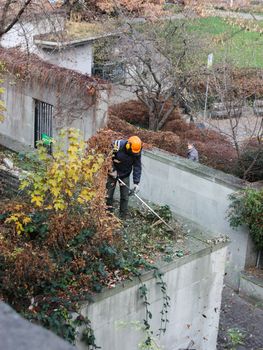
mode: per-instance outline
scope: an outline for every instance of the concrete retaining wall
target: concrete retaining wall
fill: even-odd
[[[151,151],[145,151],[143,155],[143,171],[140,194],[146,199],[156,203],[169,205],[172,211],[206,227],[212,231],[216,236],[220,233],[228,235],[231,240],[227,255],[226,282],[236,289],[238,289],[240,271],[244,270],[245,265],[255,265],[256,259],[256,254],[247,229],[243,226],[237,230],[232,230],[226,218],[226,212],[230,203],[228,196],[235,191],[245,187],[246,183],[235,177],[188,160],[184,158],[175,156],[166,152],[155,149]]]
[[[166,333],[155,340],[167,350],[192,349],[215,350],[216,346],[224,271],[226,250],[225,244],[221,244],[212,248],[205,248],[192,255],[181,258],[163,267],[164,279],[167,284],[167,293],[171,297],[168,317],[169,321]],[[88,316],[92,323],[96,338],[96,344],[104,350],[133,350],[138,349],[138,344],[144,340],[143,332],[132,326],[133,322],[142,322],[145,317],[145,308],[139,294],[140,282],[134,281],[116,287],[103,293],[95,298],[95,303],[82,306],[82,313]],[[148,287],[149,308],[153,316],[150,322],[155,335],[160,325],[160,312],[162,308],[162,294],[151,272],[142,276],[142,281]],[[88,350],[84,344],[80,343],[76,346],[81,350]]]

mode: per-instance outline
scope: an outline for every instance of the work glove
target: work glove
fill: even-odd
[[[110,175],[113,179],[117,179],[117,177],[118,175],[116,170],[112,170],[114,171],[109,172],[109,177]]]
[[[139,184],[134,184],[133,193],[136,194],[139,192]]]

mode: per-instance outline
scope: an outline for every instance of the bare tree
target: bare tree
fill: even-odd
[[[7,32],[12,29],[14,25],[18,22],[26,10],[33,1],[33,0],[16,1],[14,0],[5,0],[0,2],[0,37]]]
[[[212,111],[211,118],[205,121],[210,126],[226,136],[232,143],[235,149],[237,159],[236,174],[245,179],[260,179],[260,169],[263,158],[263,110],[259,106],[263,97],[263,90],[260,83],[262,72],[253,69],[250,73],[246,70],[243,71],[230,65],[223,65],[222,67],[218,67],[211,72],[210,81],[210,93],[216,102],[212,104],[212,109],[219,109],[216,113]]]
[[[125,66],[126,78],[123,85],[135,93],[138,99],[147,107],[149,116],[149,129],[154,130],[160,130],[178,105],[183,105],[186,109],[190,110],[192,90],[191,92],[192,81],[200,74],[201,68],[201,60],[198,60],[202,46],[199,40],[187,32],[184,23],[178,23],[170,21],[156,21],[143,25],[129,24],[119,38],[115,52],[114,60]]]

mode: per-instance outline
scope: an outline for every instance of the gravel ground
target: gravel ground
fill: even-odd
[[[244,335],[243,344],[241,344],[236,347],[232,347],[232,349],[243,350],[263,350],[263,311],[262,304],[256,304],[254,305],[242,298],[229,287],[224,287],[221,310],[217,350],[231,349],[231,343],[228,336],[229,329],[234,329],[240,331]]]

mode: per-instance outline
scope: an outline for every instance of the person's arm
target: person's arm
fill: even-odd
[[[138,185],[140,182],[142,168],[141,161],[141,155],[139,155],[134,157],[133,170],[133,181],[135,185]]]

